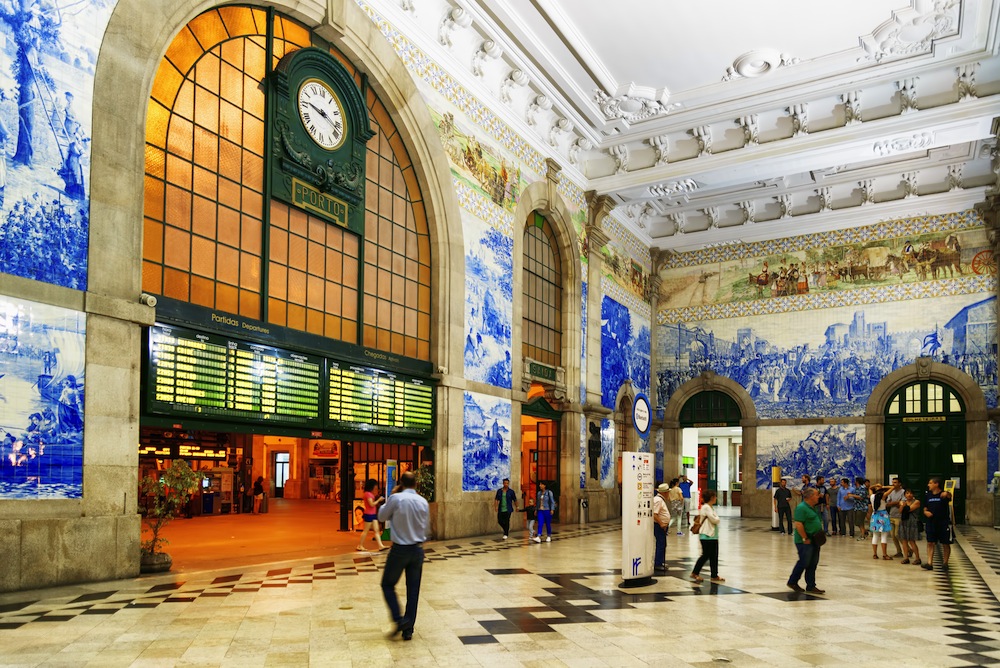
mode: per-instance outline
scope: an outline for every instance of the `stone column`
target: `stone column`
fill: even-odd
[[[585,333],[587,365],[586,374],[586,396],[582,407],[585,423],[584,437],[590,438],[590,423],[595,423],[599,428],[602,420],[608,417],[612,411],[601,404],[601,315],[603,266],[602,249],[610,239],[602,227],[604,219],[609,215],[614,205],[610,197],[590,191],[586,195],[588,206],[588,222],[585,229],[585,248],[588,261],[587,280],[588,288],[586,329]],[[618,514],[617,509],[612,513],[609,492],[600,486],[599,471],[593,471],[590,463],[589,442],[585,446],[588,450],[586,455],[584,497],[589,500],[591,521],[599,521]]]

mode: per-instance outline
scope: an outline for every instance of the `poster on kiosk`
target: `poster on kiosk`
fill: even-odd
[[[622,519],[622,563],[623,587],[636,586],[649,580],[653,573],[654,541],[652,523],[652,502],[654,490],[654,473],[653,454],[641,452],[622,452],[622,502],[623,506]]]

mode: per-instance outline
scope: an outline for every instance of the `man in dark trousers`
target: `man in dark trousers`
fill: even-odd
[[[932,570],[935,548],[936,544],[941,543],[941,570],[947,570],[949,561],[952,541],[951,514],[950,503],[951,495],[947,492],[943,492],[941,486],[941,477],[932,477],[928,483],[928,489],[923,506],[927,544],[927,561],[921,565],[924,570]]]
[[[510,482],[508,478],[502,480],[502,489],[497,490],[495,498],[495,511],[497,514],[497,521],[503,531],[503,540],[507,540],[509,532],[511,515],[516,506],[516,493],[510,489]]]
[[[407,471],[400,476],[399,484],[394,488],[385,504],[380,507],[377,518],[384,523],[391,522],[392,546],[387,557],[381,582],[382,591],[393,620],[396,625],[391,635],[402,634],[403,640],[412,640],[417,610],[424,557],[423,542],[428,538],[430,526],[428,502],[415,492],[416,478],[413,472]],[[395,587],[404,571],[406,575],[406,603],[405,612],[401,613]]]
[[[788,534],[792,534],[792,518],[790,502],[792,495],[791,491],[787,487],[787,482],[783,477],[779,483],[779,487],[775,489],[773,499],[774,509],[778,517],[778,524],[782,534],[786,534],[786,525]]]
[[[818,490],[814,487],[807,487],[803,493],[803,501],[796,507],[793,538],[798,554],[798,559],[787,582],[788,587],[797,592],[803,591],[799,583],[800,578],[805,575],[806,591],[817,594],[823,594],[826,590],[819,589],[816,584],[816,571],[819,561],[821,547],[814,542],[818,534],[824,534],[819,537],[825,540],[825,535],[822,531],[822,518],[816,510],[819,498]]]

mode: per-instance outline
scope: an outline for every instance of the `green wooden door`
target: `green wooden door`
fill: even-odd
[[[960,481],[953,497],[956,521],[964,522],[966,491],[970,483],[966,478],[966,430],[964,408],[957,394],[949,386],[929,381],[922,381],[903,388],[892,397],[886,409],[885,436],[885,476],[898,475],[904,486],[913,490],[918,499],[923,499],[929,477],[938,476],[945,480],[956,478]]]

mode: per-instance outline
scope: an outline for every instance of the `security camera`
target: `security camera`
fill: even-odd
[[[157,300],[155,296],[145,293],[140,294],[140,302],[145,305],[149,307],[155,307],[157,303]]]

